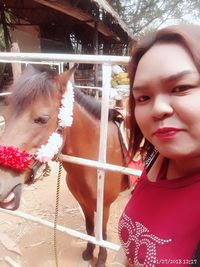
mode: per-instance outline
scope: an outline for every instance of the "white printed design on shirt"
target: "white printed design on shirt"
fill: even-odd
[[[124,212],[120,220],[119,227],[119,237],[120,235],[122,245],[128,258],[129,264],[130,267],[134,266],[139,267],[152,267],[156,266],[157,254],[156,246],[163,245],[172,241],[172,239],[165,240],[158,237],[150,233],[148,229],[139,222],[133,222]],[[128,239],[122,239],[122,230],[123,231],[123,237],[125,232]]]

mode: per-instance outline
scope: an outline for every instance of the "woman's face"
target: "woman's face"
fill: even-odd
[[[135,114],[136,120],[144,136],[157,148],[161,155],[173,159],[177,159],[187,157],[200,157],[200,76],[190,56],[182,46],[177,44],[169,44],[155,44],[151,49],[146,52],[139,62],[137,69],[133,87],[133,95],[136,103],[135,110]]]

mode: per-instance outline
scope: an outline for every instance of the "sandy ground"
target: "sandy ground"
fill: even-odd
[[[0,210],[0,267],[7,267],[11,266],[20,267],[55,267],[54,247],[53,236],[53,230],[40,224],[10,215],[4,213]],[[49,221],[54,222],[55,203],[56,195],[56,181],[58,165],[53,162],[51,176],[47,177],[33,185],[24,187],[20,210],[27,213]],[[57,246],[59,267],[78,267],[95,266],[95,262],[98,251],[96,248],[94,260],[88,263],[81,260],[81,255],[87,242],[64,233],[57,232]],[[80,211],[79,205],[69,191],[65,183],[65,174],[63,170],[61,183],[59,211],[58,220],[58,224],[85,233],[85,227],[84,220]],[[108,241],[119,244],[117,232],[117,225],[119,217],[131,193],[128,190],[120,194],[116,201],[112,204],[108,228]],[[113,250],[108,250],[108,256],[107,265],[111,262],[115,253]],[[6,259],[10,259],[19,265],[12,264],[7,262]]]

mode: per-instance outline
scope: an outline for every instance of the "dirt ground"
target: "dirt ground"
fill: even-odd
[[[7,267],[11,266],[18,267],[55,267],[54,247],[53,236],[53,230],[43,225],[21,218],[10,215],[0,211],[0,267]],[[56,195],[56,181],[58,165],[54,163],[51,165],[52,169],[51,176],[47,177],[33,185],[24,187],[23,192],[23,196],[19,210],[32,215],[49,221],[54,222],[55,203]],[[76,238],[64,233],[57,232],[57,246],[59,267],[79,267],[94,266],[98,251],[96,248],[94,260],[90,262],[85,262],[81,259],[81,255],[86,245],[86,241]],[[58,224],[81,232],[85,234],[85,227],[84,220],[80,211],[79,205],[69,191],[65,183],[65,174],[63,170],[60,194],[60,200],[58,220]],[[120,194],[116,201],[112,204],[108,228],[108,241],[119,244],[117,232],[117,225],[119,217],[131,193],[128,190]],[[108,254],[107,265],[111,262],[115,253],[113,250],[108,250]]]

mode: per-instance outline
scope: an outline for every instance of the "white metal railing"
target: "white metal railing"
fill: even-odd
[[[105,174],[105,170],[114,171],[118,171],[122,173],[140,176],[141,171],[110,164],[106,163],[107,138],[108,122],[109,95],[111,76],[111,68],[113,64],[127,65],[130,57],[114,56],[92,55],[83,55],[61,54],[35,53],[10,53],[4,52],[0,54],[0,62],[23,63],[58,65],[59,72],[63,70],[63,64],[75,62],[75,63],[96,64],[102,64],[102,88],[98,87],[95,89],[102,90],[102,105],[100,129],[99,154],[98,161],[89,160],[81,158],[63,155],[60,156],[61,160],[97,168],[98,172],[98,183],[97,194],[98,196],[97,201],[96,238],[78,232],[71,229],[65,229],[68,234],[84,239],[96,244],[115,250],[119,248],[119,246],[103,240],[102,237],[103,205],[104,180]],[[13,212],[7,211],[11,214],[23,217],[27,219],[30,218],[18,211]],[[50,223],[40,219],[46,225],[50,227]],[[58,229],[63,231],[63,227],[59,225]],[[33,215],[30,220],[35,220]]]
[[[4,53],[0,53],[0,62],[9,62],[13,63],[28,62],[49,62],[49,64],[53,64],[57,62],[61,63],[64,62],[69,63],[67,62],[72,62],[90,64],[100,64],[107,63],[114,64],[125,65],[129,62],[129,57],[119,56],[112,56],[94,55],[66,54],[60,54],[38,53],[18,53],[2,52]]]

